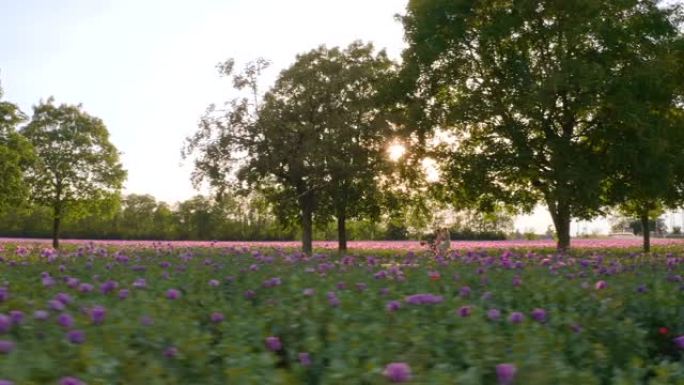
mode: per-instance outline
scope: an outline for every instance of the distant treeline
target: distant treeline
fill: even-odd
[[[158,240],[298,240],[301,231],[295,226],[286,226],[277,221],[264,198],[256,196],[225,199],[220,202],[200,195],[173,205],[159,201],[149,195],[131,194],[101,210],[82,216],[64,218],[62,234],[64,238],[93,239]],[[42,205],[8,209],[0,217],[0,237],[50,238],[52,229],[52,211]],[[409,230],[405,225],[381,221],[364,220],[349,220],[348,237],[352,240],[390,240],[423,239],[425,231]],[[505,232],[491,227],[469,229],[460,223],[451,229],[451,239],[493,240],[506,238]],[[334,222],[315,224],[314,239],[327,240],[336,240],[337,230]]]

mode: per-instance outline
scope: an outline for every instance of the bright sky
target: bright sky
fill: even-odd
[[[397,58],[404,46],[402,25],[392,16],[403,11],[406,2],[402,0],[192,0],[0,0],[0,76],[7,100],[17,103],[29,115],[33,104],[52,95],[60,102],[81,103],[86,111],[103,119],[111,134],[111,140],[123,154],[122,161],[128,172],[126,193],[150,193],[162,201],[173,202],[188,198],[196,193],[189,180],[191,166],[188,161],[181,167],[180,151],[185,137],[195,131],[198,120],[209,103],[227,100],[229,83],[217,75],[216,64],[230,57],[236,58],[238,65],[261,56],[273,61],[274,74],[294,61],[295,55],[325,44],[329,46],[346,45],[357,39],[374,42],[377,48],[386,48],[391,56]]]

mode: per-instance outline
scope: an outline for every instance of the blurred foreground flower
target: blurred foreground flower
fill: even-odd
[[[398,362],[394,363],[391,363],[386,366],[383,373],[386,378],[390,381],[396,383],[401,383],[409,381],[411,378],[411,372],[410,368],[408,364],[403,362]]]
[[[513,364],[504,363],[506,364],[500,364],[496,366],[496,371],[498,380],[500,385],[511,385],[515,377],[517,370],[516,366]]]
[[[278,351],[282,349],[282,344],[280,338],[275,336],[270,336],[266,338],[266,345],[269,350],[274,351]]]
[[[684,349],[684,335],[683,335],[674,339],[674,341],[678,348],[683,349]]]
[[[59,385],[86,385],[86,383],[74,377],[64,377],[59,380]]]

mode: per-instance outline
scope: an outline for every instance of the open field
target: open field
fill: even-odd
[[[104,245],[115,247],[156,247],[160,246],[187,247],[269,247],[293,249],[301,246],[301,242],[295,241],[172,241],[108,240],[74,240],[64,239],[59,242],[72,245],[83,245],[87,244]],[[546,240],[515,240],[493,241],[451,241],[452,249],[459,250],[488,249],[518,249],[555,248],[556,244],[553,239]],[[600,238],[590,239],[580,238],[572,240],[572,247],[580,249],[633,248],[640,248],[643,242],[638,236],[629,238]],[[349,241],[347,246],[351,249],[364,250],[407,250],[418,251],[427,249],[418,241]],[[0,238],[0,244],[5,243],[32,245],[51,245],[51,239],[7,238]],[[684,239],[653,238],[650,243],[655,246],[671,246],[684,245]],[[321,249],[337,249],[337,241],[314,241],[314,247]]]
[[[318,253],[311,257],[278,249],[247,250],[237,243],[218,248],[184,248],[188,243],[161,244],[121,248],[95,244],[77,246],[60,255],[50,249],[20,247],[4,242],[0,263],[0,378],[15,384],[366,384],[403,383],[422,384],[684,384],[684,259],[678,253],[648,257],[615,250],[604,253],[579,251],[569,257],[522,251],[461,251],[440,258],[412,252],[388,251],[377,257],[366,254],[339,258]]]

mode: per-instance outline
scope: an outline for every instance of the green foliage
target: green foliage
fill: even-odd
[[[163,202],[157,202],[152,196],[132,194],[124,197],[115,212],[89,211],[87,215],[73,216],[67,214],[62,222],[61,235],[66,238],[87,239],[187,240],[293,240],[296,232],[280,225],[261,197],[226,196],[219,202],[198,195],[171,207]],[[52,229],[52,212],[50,208],[37,205],[32,205],[25,208],[11,208],[0,214],[0,236],[21,237],[50,237]]]
[[[613,171],[610,176],[606,195],[609,204],[618,205],[622,213],[641,219],[643,226],[663,213],[665,208],[674,208],[684,202],[684,106],[679,102],[684,94],[682,87],[684,80],[684,37],[666,23],[661,22],[662,34],[658,39],[642,43],[643,56],[640,60],[627,63],[627,68],[615,75],[617,79],[606,96],[608,100],[603,114],[618,118],[605,125],[607,140],[610,144],[605,161]],[[640,231],[644,236],[644,251],[650,249],[648,233]]]
[[[126,173],[119,162],[119,153],[109,139],[109,133],[101,120],[85,113],[80,106],[54,105],[51,98],[35,107],[31,122],[20,131],[33,145],[37,158],[27,173],[27,179],[31,189],[31,195],[34,201],[52,209],[54,222],[53,239],[56,248],[58,244],[60,223],[66,214],[76,217],[82,216],[91,211],[112,211],[118,203],[118,198]]]
[[[619,90],[619,100],[630,106],[640,101],[637,91],[623,87],[624,80],[635,74],[634,66],[662,53],[654,48],[679,33],[672,9],[650,0],[620,1],[551,1],[479,2],[468,0],[411,0],[403,20],[409,48],[404,53],[404,84],[409,84],[409,108],[415,98],[423,99],[424,111],[415,127],[423,131],[435,126],[451,128],[458,140],[457,144],[440,148],[448,200],[485,208],[498,200],[529,209],[540,200],[549,207],[559,238],[559,248],[566,248],[569,243],[570,217],[587,218],[600,212],[606,178],[612,171],[605,157],[612,143],[621,141],[609,127],[617,127],[630,118],[621,112],[614,114],[615,93]],[[670,80],[669,73],[652,72],[651,77],[659,84]]]
[[[28,188],[23,177],[23,173],[33,160],[33,151],[29,142],[20,134],[16,130],[18,125],[24,121],[26,117],[15,104],[1,100],[3,95],[2,87],[0,85],[0,212],[10,207],[23,203],[28,194]]]

